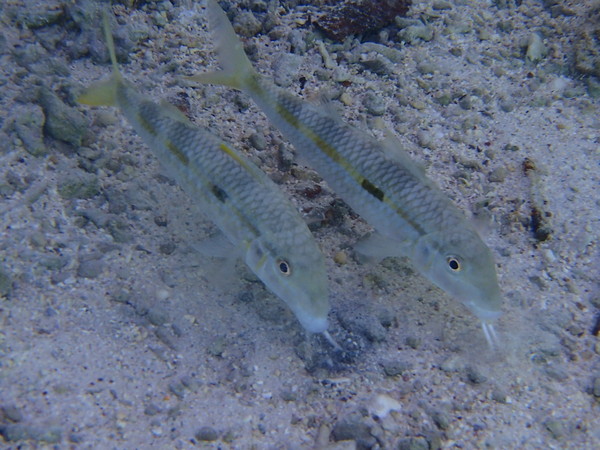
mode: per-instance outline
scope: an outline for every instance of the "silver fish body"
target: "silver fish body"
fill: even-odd
[[[311,233],[299,214],[275,183],[256,166],[205,129],[195,126],[172,105],[155,103],[137,92],[130,83],[123,79],[117,70],[110,35],[106,32],[113,62],[113,74],[109,79],[91,87],[79,98],[80,102],[92,105],[111,105],[119,107],[137,132],[176,181],[191,197],[205,215],[215,223],[242,255],[247,265],[266,285],[287,304],[308,332],[326,332],[329,307],[326,271],[323,257]]]
[[[379,232],[379,248],[388,247],[388,255],[404,254],[410,258],[418,270],[438,286],[462,302],[483,321],[490,321],[500,316],[501,298],[492,254],[468,220],[399,147],[393,149],[397,157],[390,159],[388,146],[398,147],[392,140],[380,142],[367,134],[339,120],[323,108],[310,104],[267,81],[253,70],[226,16],[214,0],[207,0],[207,8],[212,28],[215,34],[222,71],[196,75],[188,79],[205,83],[218,83],[238,88],[249,94],[271,121],[294,146],[299,154],[312,165],[338,194]]]

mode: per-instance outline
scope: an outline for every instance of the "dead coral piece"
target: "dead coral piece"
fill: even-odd
[[[531,184],[530,188],[531,204],[531,215],[530,226],[535,238],[541,242],[548,240],[551,236],[553,231],[552,222],[553,213],[548,210],[548,202],[543,183],[542,184],[540,173],[534,161],[527,157],[522,164],[524,173],[528,176]]]
[[[327,37],[335,41],[343,41],[347,36],[360,34],[371,31],[377,30],[391,23],[396,16],[405,15],[413,0],[347,0],[335,6],[328,8],[325,14],[319,18],[316,22],[317,27],[323,31]]]

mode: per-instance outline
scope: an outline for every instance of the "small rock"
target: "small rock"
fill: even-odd
[[[490,173],[488,178],[490,182],[503,182],[508,174],[508,170],[503,167],[499,167],[495,169]]]
[[[461,371],[464,367],[464,362],[458,355],[454,355],[449,357],[441,364],[440,368],[445,372],[457,372]]]
[[[163,325],[168,322],[169,318],[168,314],[160,308],[150,308],[147,313],[147,318],[152,325],[159,326]]]
[[[434,36],[433,28],[429,26],[419,25],[413,25],[405,28],[400,31],[398,35],[401,41],[411,44],[415,42],[420,39],[421,40],[428,42],[432,40]]]
[[[104,263],[99,259],[94,258],[81,261],[77,269],[77,276],[90,279],[97,278],[102,272],[104,268]]]
[[[213,428],[208,426],[204,426],[197,431],[194,437],[200,441],[214,441],[218,439],[218,435],[217,431]]]
[[[190,375],[186,375],[181,378],[181,382],[186,388],[192,392],[197,392],[201,384],[197,379]]]
[[[262,129],[258,129],[256,133],[254,133],[249,137],[249,141],[250,145],[256,149],[256,150],[261,151],[265,150],[267,146],[267,140],[266,140],[264,131]]]
[[[129,230],[129,225],[125,222],[119,219],[112,219],[108,221],[105,227],[110,234],[113,238],[115,242],[120,243],[130,243],[133,239],[133,234]]]
[[[145,414],[149,416],[153,416],[158,414],[162,411],[161,410],[156,404],[153,403],[151,403],[147,405],[144,410],[144,414]]]
[[[515,109],[516,105],[515,101],[510,97],[509,97],[504,96],[499,99],[499,106],[502,111],[509,113],[511,112]]]
[[[558,439],[562,438],[565,434],[565,427],[563,421],[554,418],[550,418],[543,423],[545,427],[550,433],[554,439]]]
[[[285,390],[281,392],[281,397],[284,401],[289,402],[295,401],[297,398],[296,394],[292,391],[288,389]]]
[[[508,400],[507,395],[505,391],[499,388],[497,388],[493,390],[491,394],[491,398],[496,402],[505,404]]]
[[[164,215],[157,215],[154,217],[154,221],[157,226],[166,227],[168,224],[168,218]]]
[[[431,417],[434,422],[439,429],[444,431],[448,430],[448,429],[450,425],[450,419],[446,413],[441,411],[436,411],[431,413]]]
[[[260,21],[256,18],[252,12],[247,11],[243,11],[238,13],[233,20],[233,27],[237,34],[246,37],[252,37],[260,33],[262,29],[262,25]]]
[[[470,382],[474,384],[479,384],[483,383],[487,381],[487,377],[482,374],[480,370],[477,367],[471,366],[466,369],[466,371],[467,377]]]
[[[410,336],[408,337],[407,337],[405,341],[407,345],[413,349],[417,349],[420,347],[421,343],[421,339],[416,337]]]
[[[381,363],[385,374],[389,377],[394,377],[400,375],[404,372],[411,369],[411,365],[405,361],[391,360],[393,361],[388,361]]]
[[[339,265],[343,265],[347,263],[348,259],[346,252],[342,251],[338,251],[334,256],[334,262]]]
[[[49,270],[55,271],[60,270],[66,266],[70,262],[70,258],[66,256],[60,255],[48,254],[50,255],[45,255],[40,258],[39,264]]]
[[[337,421],[332,430],[331,434],[335,442],[341,441],[352,440],[356,442],[358,449],[368,449],[373,447],[376,442],[375,438],[371,435],[371,428],[368,424],[364,423],[359,416],[353,416]]]
[[[47,134],[54,138],[68,143],[76,147],[81,146],[83,137],[88,127],[87,119],[77,110],[67,105],[47,87],[43,86],[39,88],[38,96],[38,100],[44,111],[46,119],[44,129]]]
[[[59,181],[57,186],[59,195],[64,199],[87,199],[96,196],[100,191],[100,185],[97,176],[78,169],[73,169],[62,176]]]
[[[34,156],[43,156],[47,154],[48,150],[43,141],[43,130],[45,122],[45,116],[41,107],[33,104],[29,104],[16,112],[14,124],[15,131],[17,135],[21,140],[26,151]]]
[[[161,243],[159,246],[159,250],[162,254],[169,255],[173,253],[176,248],[176,244],[172,241],[168,241]]]
[[[288,36],[288,40],[291,46],[292,52],[297,54],[302,55],[306,52],[307,46],[306,41],[304,35],[299,29],[294,29],[290,31]]]
[[[526,53],[526,59],[532,62],[538,62],[544,58],[547,54],[547,50],[543,43],[542,39],[539,34],[533,33],[528,37]]]
[[[437,67],[433,63],[429,62],[422,62],[417,65],[417,69],[421,75],[426,75],[433,74],[437,71]]]
[[[448,10],[452,9],[452,5],[451,3],[444,0],[438,0],[433,2],[432,7],[435,10]]]
[[[183,399],[185,395],[185,386],[180,382],[174,382],[169,385],[169,390],[174,394],[180,399]],[[215,433],[215,437],[212,439],[199,439],[202,440],[215,440],[217,439],[216,432]]]
[[[451,94],[448,92],[443,92],[433,98],[435,101],[442,106],[448,106],[452,101],[453,100]]]
[[[128,189],[123,193],[125,201],[135,210],[149,211],[155,209],[156,205],[156,201],[152,197],[147,186],[143,184],[139,184],[134,187]]]
[[[223,352],[225,351],[226,343],[225,339],[222,337],[220,337],[213,341],[207,349],[208,353],[213,356],[218,357],[222,356]]]
[[[361,60],[360,63],[365,69],[375,74],[380,75],[388,75],[393,73],[393,68],[389,60],[386,58],[379,56],[378,57],[370,58],[365,60]]]
[[[386,106],[382,96],[377,95],[374,93],[368,93],[363,103],[368,113],[375,116],[381,116],[385,114],[386,110]]]
[[[378,394],[375,398],[369,408],[370,412],[376,416],[380,418],[384,418],[392,411],[402,411],[402,404],[395,399],[385,394]]]
[[[377,309],[376,315],[379,322],[383,327],[388,328],[392,326],[395,322],[396,318],[392,310],[384,307]]]
[[[303,57],[297,54],[283,53],[274,61],[273,66],[274,80],[276,84],[282,87],[289,87],[294,81],[297,78],[299,69],[303,61]]]

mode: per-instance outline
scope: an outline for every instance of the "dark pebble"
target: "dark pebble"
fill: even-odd
[[[168,241],[161,243],[159,246],[159,250],[162,254],[169,255],[173,253],[176,248],[176,244],[172,241]]]
[[[162,215],[156,215],[154,218],[154,220],[155,224],[162,227],[166,227],[168,223],[168,220],[166,216]]]
[[[39,90],[38,100],[44,111],[46,117],[44,129],[49,136],[77,147],[81,146],[84,135],[88,127],[88,123],[85,117],[78,110],[67,105],[55,94],[43,85]]]
[[[162,411],[161,410],[156,404],[153,403],[151,403],[147,405],[144,410],[144,414],[145,414],[149,416],[153,416],[158,414]]]
[[[376,440],[371,434],[371,427],[367,424],[363,422],[360,416],[353,416],[339,420],[334,426],[331,433],[334,441],[339,442],[337,441],[355,440],[357,449],[370,449],[376,444]]]
[[[385,375],[389,377],[394,377],[400,375],[411,368],[410,364],[406,362],[402,361],[386,361],[381,364],[383,368]]]
[[[474,384],[481,384],[487,381],[487,377],[483,375],[479,369],[475,367],[468,367],[466,370],[467,377],[469,381],[470,382]]]
[[[212,427],[204,426],[197,431],[194,437],[200,441],[214,441],[218,439],[218,435],[217,431],[213,428]]]

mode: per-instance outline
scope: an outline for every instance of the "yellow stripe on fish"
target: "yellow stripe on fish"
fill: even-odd
[[[297,152],[314,167],[328,183],[352,208],[369,222],[379,233],[370,239],[371,251],[382,256],[407,255],[419,271],[435,284],[463,303],[484,322],[486,337],[494,332],[489,323],[501,315],[501,296],[492,254],[466,217],[416,165],[397,143],[389,141],[379,142],[371,136],[335,118],[326,110],[313,105],[267,81],[254,70],[225,14],[214,0],[207,0],[207,10],[222,68],[220,72],[200,74],[188,79],[204,83],[217,83],[240,89],[248,94],[263,111],[270,120],[295,147]],[[392,160],[385,155],[392,146],[397,156]],[[363,243],[358,246],[365,251],[370,243]]]
[[[242,256],[249,267],[265,285],[286,303],[307,331],[322,333],[331,340],[327,330],[329,305],[326,270],[323,257],[314,239],[300,215],[274,182],[249,160],[205,129],[195,126],[171,105],[155,103],[135,90],[132,84],[123,79],[118,70],[112,38],[108,28],[108,17],[104,16],[105,32],[114,71],[109,79],[90,86],[78,99],[81,103],[118,106],[161,163],[178,183],[191,197],[205,215],[215,223]]]

